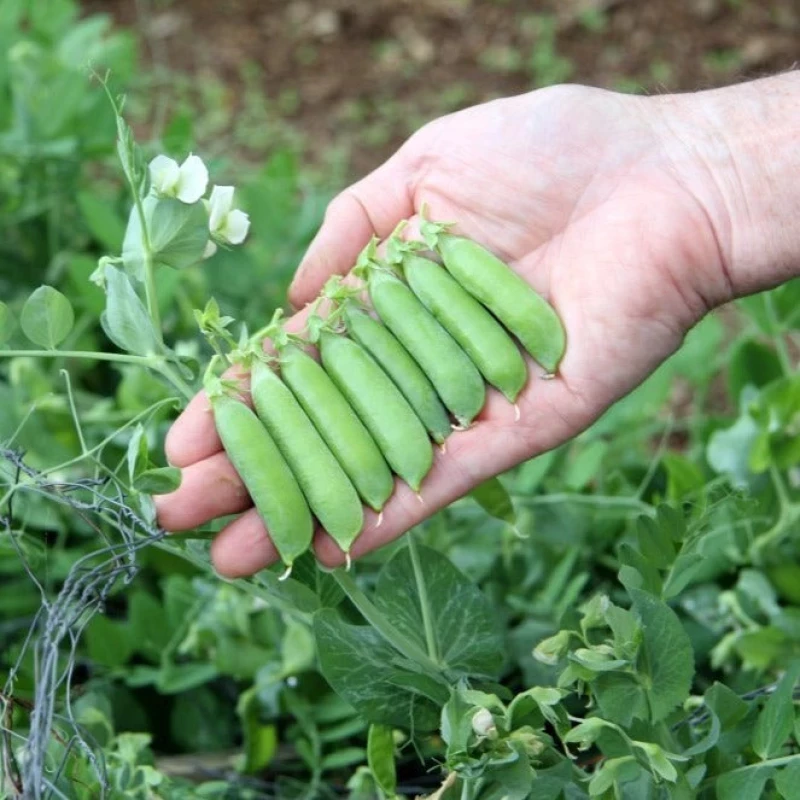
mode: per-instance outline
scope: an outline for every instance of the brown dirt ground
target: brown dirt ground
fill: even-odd
[[[252,125],[279,127],[282,135],[301,145],[312,163],[333,151],[344,155],[347,171],[357,175],[375,166],[427,119],[494,97],[527,91],[549,82],[574,81],[618,90],[653,92],[693,90],[788,68],[796,62],[800,48],[800,2],[794,0],[398,0],[119,0],[85,0],[86,11],[108,10],[120,23],[137,26],[145,36],[145,62],[206,79],[217,79],[222,88],[217,97],[232,126],[250,114]],[[268,118],[251,115],[263,96]]]

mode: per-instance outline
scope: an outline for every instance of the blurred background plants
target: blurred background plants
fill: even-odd
[[[191,309],[216,296],[224,313],[258,326],[283,302],[289,280],[335,189],[374,166],[425,120],[483,100],[566,80],[640,92],[699,88],[791,65],[800,26],[797,4],[694,0],[682,4],[433,0],[415,4],[236,0],[221,14],[217,3],[3,0],[0,21],[0,347],[28,347],[19,322],[27,296],[43,282],[68,296],[76,317],[63,347],[82,351],[109,347],[97,322],[104,296],[88,279],[102,254],[119,252],[130,203],[116,159],[114,115],[87,64],[128,94],[125,111],[148,158],[162,152],[179,159],[198,151],[221,182],[232,182],[253,226],[246,247],[221,251],[209,265],[158,275],[165,337],[188,353],[203,354]],[[626,740],[574,735],[577,774],[553,762],[549,797],[583,797],[589,776],[607,773],[606,797],[685,796],[675,786],[723,794],[714,777],[728,773],[729,797],[791,796],[786,764],[758,766],[797,753],[798,722],[784,685],[782,711],[766,703],[780,675],[800,654],[800,473],[800,385],[797,374],[800,287],[797,282],[725,309],[697,326],[677,356],[577,440],[502,477],[514,501],[516,537],[501,492],[492,517],[469,498],[440,513],[413,534],[481,588],[474,614],[495,620],[506,658],[483,689],[504,704],[532,687],[568,686],[577,673],[586,688],[561,697],[566,714],[585,716],[587,695],[599,704],[606,720],[651,747],[626,752]],[[137,577],[114,586],[100,613],[85,617],[74,655],[64,646],[58,668],[71,665],[72,709],[60,685],[48,753],[57,797],[98,797],[94,765],[73,740],[67,710],[103,756],[112,797],[376,797],[432,793],[444,778],[432,766],[485,771],[482,788],[466,795],[461,777],[438,797],[524,797],[525,776],[504,774],[499,744],[446,732],[411,731],[370,711],[346,679],[333,692],[319,670],[338,654],[319,645],[312,614],[334,627],[360,619],[350,599],[308,559],[284,587],[268,572],[247,581],[223,582],[211,573],[203,539],[174,539],[139,550]],[[24,464],[39,471],[81,456],[82,439],[103,444],[102,461],[133,482],[132,446],[159,465],[164,434],[175,411],[169,388],[138,368],[59,359],[3,358],[0,350],[0,448],[0,503],[0,717],[3,729],[0,792],[17,792],[15,753],[36,712],[35,663],[25,637],[43,635],[41,613],[77,562],[120,534],[105,512],[67,502],[65,486],[93,475],[66,471],[4,500]],[[643,685],[654,676],[616,653],[606,605],[575,610],[601,594],[641,616],[675,614],[687,638],[673,653],[675,673],[695,677],[668,695],[670,734],[661,720],[626,718],[612,691]],[[402,575],[403,542],[358,562],[358,583],[381,598],[381,575]],[[500,730],[499,741],[530,749],[531,764],[547,752],[545,738]],[[655,748],[694,750],[676,784]],[[664,501],[679,518],[665,540],[646,523]],[[436,701],[456,723],[476,697],[454,694]],[[562,630],[572,644],[534,657],[534,647]],[[745,699],[736,719],[719,717],[721,704],[735,705],[716,681]],[[562,717],[540,720],[530,713],[555,738]],[[367,735],[370,723],[388,726],[389,736]],[[145,517],[134,522],[139,536],[150,531]],[[783,733],[765,742],[766,726]]]

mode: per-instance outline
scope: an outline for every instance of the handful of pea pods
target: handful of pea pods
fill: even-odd
[[[395,474],[418,494],[433,462],[433,442],[443,446],[449,434],[469,427],[485,405],[487,384],[499,390],[513,405],[528,379],[528,367],[518,344],[553,377],[566,348],[565,330],[555,310],[505,263],[477,242],[450,232],[451,224],[422,220],[422,241],[405,241],[398,237],[402,224],[388,240],[385,257],[377,255],[377,238],[362,252],[354,271],[366,287],[346,287],[338,276],[330,279],[312,308],[303,337],[285,333],[277,313],[272,323],[234,357],[250,369],[250,408],[232,384],[207,372],[206,387],[222,444],[248,491],[289,574],[294,560],[311,546],[316,519],[347,556],[364,525],[363,503],[380,513],[395,488]],[[323,319],[318,310],[327,299],[329,311]],[[317,347],[319,360],[307,352],[306,345]],[[266,355],[263,339],[269,339],[272,355]]]

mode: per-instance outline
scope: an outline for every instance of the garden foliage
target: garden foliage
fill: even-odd
[[[237,199],[249,214],[253,233],[244,248],[226,247],[203,261],[209,230],[208,207],[152,193],[146,163],[161,153],[182,162],[194,147],[192,128],[177,118],[138,146],[115,91],[134,75],[137,43],[98,15],[80,19],[72,2],[4,0],[0,36],[6,56],[0,72],[0,794],[41,798],[340,797],[496,800],[604,798],[800,798],[800,712],[795,703],[800,665],[800,378],[795,367],[800,325],[800,282],[749,298],[698,324],[675,356],[581,437],[480,487],[395,543],[358,561],[350,572],[324,572],[307,553],[284,582],[273,569],[244,580],[223,581],[209,568],[208,541],[216,527],[168,538],[157,528],[150,494],[174,487],[177,473],[163,462],[163,438],[169,423],[196,388],[209,351],[195,323],[229,315],[256,330],[282,301],[291,272],[319,222],[327,193],[303,178],[293,152],[279,151],[237,187]],[[212,181],[232,164],[211,162]]]

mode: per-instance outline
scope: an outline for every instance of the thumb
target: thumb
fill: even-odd
[[[399,152],[364,178],[343,191],[328,204],[322,225],[301,263],[289,289],[289,301],[296,308],[301,308],[316,297],[327,279],[334,274],[346,274],[354,266],[358,255],[374,234],[383,239],[389,235],[399,222],[413,214],[411,172],[405,158]]]

